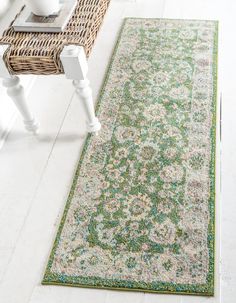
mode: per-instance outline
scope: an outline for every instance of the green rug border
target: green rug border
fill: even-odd
[[[213,67],[212,71],[213,75],[213,82],[212,111],[213,112],[211,134],[211,142],[212,148],[210,170],[211,179],[210,186],[210,197],[209,201],[210,219],[208,227],[209,268],[206,284],[197,284],[193,285],[162,282],[149,283],[148,285],[143,282],[135,282],[122,280],[108,279],[104,279],[97,277],[68,276],[66,275],[52,273],[50,270],[53,262],[55,252],[57,248],[67,215],[74,193],[81,166],[88,146],[93,135],[88,134],[84,144],[83,148],[74,176],[72,184],[66,204],[48,261],[44,276],[42,281],[42,285],[58,285],[87,288],[108,289],[120,291],[137,291],[150,293],[177,294],[191,295],[214,296],[214,285],[215,267],[214,263],[215,257],[215,204],[216,194],[215,190],[216,168],[216,141],[217,93],[218,44],[218,20],[204,20],[182,19],[152,18],[124,18],[124,20],[119,33],[117,41],[111,56],[96,106],[96,112],[98,114],[105,88],[107,84],[114,59],[116,55],[126,21],[131,19],[154,20],[173,20],[196,21],[214,21],[216,26],[214,36],[213,61]]]

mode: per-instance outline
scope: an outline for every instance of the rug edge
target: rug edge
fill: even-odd
[[[158,290],[154,290],[143,288],[132,288],[112,286],[104,286],[102,285],[94,286],[86,284],[73,283],[67,283],[52,281],[43,280],[40,285],[43,285],[50,286],[48,285],[57,286],[76,287],[94,289],[123,291],[134,292],[152,293],[157,294],[164,294],[177,295],[198,296],[214,297],[214,291],[208,290],[210,291],[204,292],[182,291]]]

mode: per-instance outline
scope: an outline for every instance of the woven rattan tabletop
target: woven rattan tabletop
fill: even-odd
[[[67,26],[63,32],[59,33],[37,33],[15,32],[12,26],[5,30],[0,40],[0,44],[11,44],[5,54],[4,59],[10,73],[13,74],[33,74],[42,75],[59,74],[63,73],[63,68],[59,56],[64,46],[69,44],[80,45],[84,47],[87,57],[89,55],[109,4],[110,0],[78,0],[76,8]]]

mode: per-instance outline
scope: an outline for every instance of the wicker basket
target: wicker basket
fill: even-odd
[[[69,44],[80,45],[84,47],[88,58],[89,55],[109,4],[110,0],[78,0],[76,8],[65,30],[60,33],[37,33],[15,32],[12,26],[5,30],[2,37],[0,39],[0,44],[11,44],[5,55],[4,59],[11,74],[33,74],[42,75],[59,74],[63,73],[63,68],[59,56],[64,46]]]

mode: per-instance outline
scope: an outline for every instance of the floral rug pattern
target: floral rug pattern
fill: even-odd
[[[43,283],[106,288],[116,288],[145,291],[213,295],[214,285],[214,238],[215,142],[216,72],[217,32],[217,22],[207,21],[127,18],[125,22],[114,53],[101,94],[97,110],[98,115],[103,127],[98,136],[89,136],[85,144],[62,220],[47,267]]]

